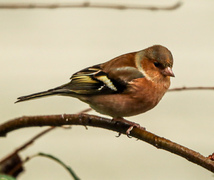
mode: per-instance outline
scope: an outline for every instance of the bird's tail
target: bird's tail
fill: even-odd
[[[71,91],[67,89],[62,88],[66,86],[67,85],[64,85],[56,88],[41,92],[37,93],[36,93],[29,95],[18,97],[16,102],[15,103],[29,100],[38,98],[47,96],[56,95],[65,95],[72,94],[72,91]]]

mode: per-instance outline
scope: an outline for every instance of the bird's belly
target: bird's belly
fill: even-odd
[[[135,98],[129,98],[131,97],[125,95],[121,96],[117,96],[117,94],[114,95],[98,96],[91,97],[89,105],[95,110],[100,113],[108,115],[112,117],[124,117],[131,116],[146,112],[147,111],[151,109],[155,106],[156,106],[159,101],[160,100],[150,100],[146,98],[139,100],[140,99],[136,100]]]

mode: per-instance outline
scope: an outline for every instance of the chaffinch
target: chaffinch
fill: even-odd
[[[42,92],[37,93],[30,95],[19,97],[16,102],[19,102],[41,97],[53,95],[59,95],[75,97],[84,102],[89,104],[91,108],[97,111],[97,112],[111,116],[115,121],[124,121],[130,125],[130,127],[127,131],[128,135],[134,126],[139,126],[136,123],[124,120],[123,117],[131,116],[146,112],[156,106],[170,86],[170,76],[175,77],[172,70],[173,62],[173,58],[171,53],[167,48],[160,45],[155,45],[143,50],[122,55],[115,58],[107,62],[86,68],[72,75],[70,82],[61,86]]]

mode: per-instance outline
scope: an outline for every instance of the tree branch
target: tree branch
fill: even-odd
[[[175,91],[191,90],[214,90],[214,87],[199,87],[201,86],[197,87],[187,87],[183,86],[185,87],[173,88],[168,90],[168,92]]]
[[[38,134],[22,145],[13,152],[4,158],[0,160],[0,164],[2,164],[6,161],[12,157],[16,154],[17,154],[21,151],[28,147],[29,145],[33,144],[35,140],[39,138],[45,134],[56,128],[57,127],[51,127],[47,129]]]
[[[0,136],[4,136],[8,133],[14,130],[23,128],[27,127],[50,126],[75,125],[80,125],[98,127],[110,130],[124,134],[129,126],[128,124],[120,122],[116,123],[110,119],[105,118],[97,116],[85,114],[75,114],[71,115],[63,114],[65,115],[60,115],[38,116],[25,116],[11,120],[1,125],[0,126]],[[210,171],[214,173],[214,161],[208,158],[203,156],[197,152],[194,151],[164,138],[158,136],[140,128],[135,128],[131,132],[131,136],[146,142],[158,148],[163,149],[170,152],[178,155]]]
[[[97,3],[93,3],[86,1],[87,2],[73,3],[0,3],[0,9],[47,9],[66,8],[101,8],[110,9],[125,10],[129,9],[136,10],[174,10],[179,8],[182,4],[181,2],[177,2],[176,4],[168,6],[160,6],[162,7],[156,6],[152,6],[132,5],[114,4]]]

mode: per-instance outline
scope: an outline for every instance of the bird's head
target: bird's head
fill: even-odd
[[[148,80],[157,81],[159,81],[163,79],[169,79],[170,76],[173,77],[175,76],[172,70],[173,62],[173,58],[171,53],[167,48],[160,45],[155,45],[148,48],[138,52],[136,55],[136,67],[137,67],[139,71],[141,71]]]

